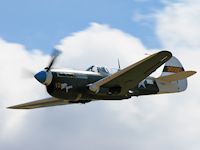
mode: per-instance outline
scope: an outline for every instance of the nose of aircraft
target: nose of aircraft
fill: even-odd
[[[53,77],[53,75],[51,71],[47,72],[48,71],[41,71],[34,76],[40,83],[41,83],[47,86],[51,84]]]
[[[46,72],[45,71],[41,71],[34,76],[40,83],[44,84],[46,80],[47,76]]]

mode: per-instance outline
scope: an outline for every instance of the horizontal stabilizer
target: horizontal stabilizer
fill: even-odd
[[[179,80],[182,80],[187,78],[195,74],[197,72],[193,71],[181,71],[183,72],[179,72],[174,74],[163,76],[162,76],[156,79],[162,82],[171,82]]]

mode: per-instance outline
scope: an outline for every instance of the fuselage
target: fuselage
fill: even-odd
[[[113,87],[106,87],[102,88],[97,92],[99,93],[95,93],[89,90],[88,86],[93,83],[104,78],[109,75],[101,74],[96,72],[86,71],[81,71],[66,69],[52,69],[51,72],[52,72],[53,78],[51,84],[47,86],[47,90],[50,95],[57,98],[64,99],[68,99],[76,101],[80,101],[85,102],[93,100],[118,100],[127,99],[133,96],[136,96],[153,94],[157,93],[159,91],[155,81],[154,78],[149,77],[149,78],[142,81],[138,86],[134,87],[125,93],[126,94],[121,95],[119,91],[120,89]]]

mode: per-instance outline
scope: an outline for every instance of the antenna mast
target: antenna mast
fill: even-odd
[[[118,71],[122,70],[121,69],[120,61],[118,57]]]

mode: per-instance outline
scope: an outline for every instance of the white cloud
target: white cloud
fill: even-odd
[[[85,69],[91,65],[96,64],[96,65],[112,67],[117,67],[117,59],[120,58],[122,65],[125,66],[131,63],[133,63],[140,58],[145,57],[146,50],[144,46],[139,39],[132,36],[117,29],[112,28],[107,25],[103,25],[95,23],[92,23],[88,29],[75,33],[63,39],[58,47],[63,50],[63,54],[59,59],[60,63],[61,61],[60,65],[64,65],[66,67],[71,67]]]
[[[44,67],[44,65],[48,57],[43,55],[41,52],[36,50],[32,52],[28,52],[23,45],[14,43],[10,43],[0,38],[0,48],[1,52],[0,59],[0,66],[1,70],[0,87],[1,87],[0,94],[1,99],[0,104],[0,130],[1,134],[0,137],[0,141],[4,139],[6,140],[8,137],[12,137],[17,131],[20,125],[23,120],[24,113],[23,111],[19,112],[8,110],[5,108],[11,104],[15,104],[21,102],[17,100],[25,101],[32,100],[41,97],[44,90],[33,78],[29,79],[24,79],[24,72],[27,68],[27,70],[35,71]]]
[[[133,21],[140,23],[144,25],[147,25],[152,27],[152,22],[153,22],[155,17],[155,13],[156,11],[155,10],[150,13],[143,13],[135,11],[133,15]]]
[[[172,2],[168,3],[164,10],[160,11],[156,14],[157,18],[156,17],[157,24],[156,28],[157,34],[164,48],[169,49],[183,62],[184,62],[186,70],[193,69],[200,73],[199,65],[200,47],[199,40],[200,31],[199,29],[200,21],[198,17],[200,14],[200,2],[195,0],[181,0],[174,3]],[[199,87],[200,81],[198,80],[199,76],[197,73],[195,76],[189,79],[189,85],[188,90],[180,95],[176,95],[170,96],[173,102],[171,102],[171,107],[173,107],[173,110],[169,110],[167,115],[165,117],[170,118],[166,125],[169,126],[167,135],[173,139],[175,143],[170,144],[176,146],[176,149],[192,149],[197,150],[200,146],[198,141],[200,132],[199,128],[200,122],[199,112],[200,104],[198,99],[199,95]]]
[[[157,15],[157,33],[164,47],[174,49],[172,48],[176,48],[176,50],[199,50],[200,44],[199,45],[200,33],[199,35],[200,31],[199,24],[200,26],[200,20],[198,16],[200,15],[200,1],[194,0],[189,0],[191,1],[186,0],[174,3],[170,3],[166,6],[164,10],[159,12]]]

